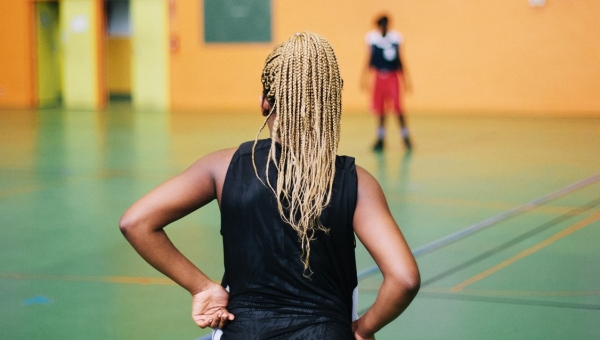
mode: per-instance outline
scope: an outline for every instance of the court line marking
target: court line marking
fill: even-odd
[[[477,223],[417,248],[412,251],[413,256],[417,257],[434,251],[464,238],[478,231],[496,224],[539,206],[583,188],[600,180],[600,173],[567,186],[554,192],[497,215]],[[379,268],[375,265],[359,272],[357,276],[359,281],[379,272]]]
[[[418,298],[430,298],[437,299],[471,301],[478,302],[499,303],[517,305],[564,308],[574,309],[593,310],[600,311],[600,305],[582,303],[578,303],[554,301],[527,299],[500,297],[483,296],[462,294],[434,293],[418,294]]]
[[[171,176],[175,176],[177,172],[165,176],[153,175],[143,175],[131,174],[133,171],[102,169],[99,171],[93,171],[88,173],[76,175],[70,175],[63,178],[57,178],[49,180],[45,184],[33,185],[29,185],[16,188],[11,188],[0,191],[0,199],[32,193],[47,190],[62,188],[84,181],[106,180],[124,178],[133,178],[146,181],[148,180],[155,181]]]
[[[0,199],[7,197],[25,194],[33,192],[38,191],[40,190],[41,186],[31,185],[28,186],[8,189],[0,192]]]
[[[11,273],[0,273],[0,279],[25,280],[65,281],[80,282],[118,283],[123,284],[159,285],[175,285],[175,282],[167,278],[155,277],[143,277],[121,276],[88,276],[66,275],[53,275],[33,274]]]
[[[543,241],[529,248],[506,260],[472,277],[451,288],[451,291],[457,292],[470,285],[481,280],[522,259],[537,252],[542,249],[554,243],[559,240],[572,234],[575,232],[584,228],[599,220],[600,220],[600,213],[588,217],[555,234]]]
[[[63,179],[55,179],[46,184],[35,185],[31,185],[19,188],[10,189],[0,192],[0,199],[26,194],[52,189],[60,188],[80,182],[87,180],[84,176],[70,177],[72,178],[66,177]]]
[[[404,196],[399,194],[386,196],[389,202],[396,202],[413,203],[429,205],[433,205],[455,207],[463,207],[480,208],[504,210],[514,207],[513,204],[505,202],[483,202],[480,200],[454,199],[450,199],[427,197],[428,198],[416,197],[414,195]],[[536,209],[536,213],[547,214],[565,213],[572,210],[573,206],[541,206]]]
[[[600,295],[600,290],[565,291],[553,291],[531,290],[498,290],[476,289],[471,289],[467,288],[457,292],[452,292],[450,288],[434,287],[421,287],[419,293],[455,294],[475,296],[496,297],[565,297],[588,296],[596,296]],[[374,285],[370,287],[361,287],[361,291],[364,292],[378,293],[380,286],[378,285]]]
[[[532,201],[521,206],[483,221],[425,245],[419,247],[412,251],[413,255],[417,257],[431,252],[456,241],[484,228],[492,225],[548,202],[552,200],[568,194],[596,182],[600,180],[600,174],[596,175],[570,185],[555,192]],[[146,277],[114,276],[89,276],[91,277],[68,275],[64,276],[58,275],[50,275],[7,273],[0,273],[0,279],[27,280],[73,281],[84,282],[101,282],[129,284],[141,284],[174,285],[175,283],[168,278]],[[358,281],[379,272],[378,266],[374,266],[358,273]]]
[[[456,293],[462,293],[470,295],[478,296],[501,297],[563,297],[586,296],[593,296],[600,295],[600,290],[565,291],[532,291],[510,290],[496,290],[474,289],[465,289]],[[424,292],[443,292],[435,289],[425,289]],[[445,292],[450,292],[446,287]]]
[[[561,297],[586,296],[595,296],[600,295],[600,291],[513,291],[491,290],[467,289],[456,292],[451,291],[449,288],[441,288],[428,287],[421,288],[416,298],[420,299],[422,298],[451,300],[462,301],[487,302],[520,305],[548,307],[568,308],[575,309],[600,310],[600,305],[559,301],[538,300],[534,298]],[[359,310],[359,315],[363,315],[370,307]],[[380,287],[367,290],[373,293],[377,293]],[[363,287],[360,291],[364,291]]]
[[[522,234],[484,252],[445,271],[427,279],[421,282],[421,287],[427,286],[433,283],[455,274],[500,252],[510,248],[519,243],[543,232],[551,228],[576,216],[582,215],[587,212],[586,217],[600,212],[596,209],[592,209],[600,204],[600,197],[590,202],[585,205],[572,210],[565,214],[559,216],[536,227],[529,230]]]

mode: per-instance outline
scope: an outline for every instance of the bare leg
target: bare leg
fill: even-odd
[[[407,150],[411,150],[412,149],[412,145],[409,136],[409,132],[405,118],[403,114],[399,114],[401,115],[398,115],[401,129],[401,135],[403,139]]]
[[[385,115],[381,114],[378,119],[377,138],[377,140],[373,147],[374,152],[375,151],[379,151],[383,150],[384,146],[385,130]]]

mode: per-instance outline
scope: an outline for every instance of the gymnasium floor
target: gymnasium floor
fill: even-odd
[[[508,115],[409,115],[416,150],[405,155],[390,123],[388,149],[380,155],[370,152],[375,122],[366,114],[344,115],[340,153],[352,155],[381,182],[392,210],[417,258],[424,283],[415,301],[402,316],[377,334],[377,339],[600,339],[600,321],[600,122],[599,118],[516,117]],[[197,329],[190,318],[190,296],[143,262],[122,237],[116,225],[121,214],[137,198],[211,150],[234,146],[253,138],[262,120],[258,112],[185,113],[133,112],[126,106],[116,106],[102,112],[0,110],[0,339],[201,339],[208,331]],[[214,203],[166,228],[174,243],[212,278],[220,279],[222,264],[218,209]],[[369,307],[381,278],[365,250],[358,246],[358,268],[361,273],[359,310]]]

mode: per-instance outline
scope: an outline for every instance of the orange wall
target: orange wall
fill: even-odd
[[[35,65],[36,53],[35,49],[34,14],[35,2],[51,1],[53,0],[0,0],[0,108],[26,108],[38,106],[36,85],[37,69]],[[98,54],[98,80],[94,85],[98,99],[95,107],[102,107],[106,100],[105,82],[103,70],[104,66],[104,43],[101,38],[105,29],[103,25],[103,0],[92,0],[98,23],[94,28]]]
[[[404,53],[415,90],[405,98],[408,111],[504,111],[532,113],[583,114],[600,115],[600,26],[597,22],[597,15],[600,11],[600,0],[560,1],[549,0],[544,8],[530,8],[526,0],[483,1],[461,0],[333,0],[273,1],[274,44],[207,45],[203,43],[201,2],[197,0],[163,0],[171,5],[171,36],[179,42],[170,54],[171,100],[173,108],[199,109],[220,108],[252,108],[256,106],[260,88],[260,73],[265,57],[274,45],[297,31],[311,30],[326,36],[336,49],[345,81],[344,104],[346,110],[365,110],[368,101],[367,94],[359,92],[358,79],[364,60],[363,35],[371,28],[374,16],[384,9],[391,13],[393,26],[403,32],[406,42]],[[35,72],[32,59],[33,42],[31,0],[0,1],[0,107],[29,107],[35,104]]]
[[[463,0],[383,0],[375,1],[353,0],[305,0],[301,1],[273,1],[274,42],[280,42],[297,31],[312,30],[328,38],[336,50],[345,82],[344,105],[347,110],[366,110],[368,97],[359,91],[358,81],[361,68],[365,62],[363,36],[371,28],[374,17],[383,9],[392,16],[392,26],[404,33],[406,44],[404,54],[415,90],[405,98],[408,111],[504,111],[534,113],[583,114],[600,115],[600,26],[597,22],[600,5],[598,0],[558,1],[549,0],[544,8],[531,8],[526,0],[481,1]],[[174,108],[246,108],[255,106],[260,92],[260,72],[265,57],[274,44],[209,45],[203,44],[201,2],[196,0],[170,0],[172,4],[171,21],[172,36],[178,38],[178,48],[171,52],[171,99]]]
[[[33,42],[31,29],[32,17],[33,12],[29,10],[31,5],[27,0],[4,0],[0,2],[0,107],[31,107],[34,103],[34,90],[32,48]]]
[[[232,108],[247,107],[251,104],[258,105],[258,97],[261,91],[260,80],[261,67],[268,52],[272,49],[272,45],[266,44],[247,44],[233,45],[219,44],[207,45],[203,43],[202,6],[201,1],[189,0],[169,0],[176,5],[170,5],[171,40],[177,40],[177,48],[171,50],[170,62],[171,66],[171,107],[184,109],[201,108]]]

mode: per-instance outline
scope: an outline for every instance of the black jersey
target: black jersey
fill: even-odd
[[[403,37],[399,32],[391,30],[384,36],[377,29],[368,33],[365,38],[365,42],[370,52],[370,56],[369,65],[379,71],[389,72],[390,71],[402,71],[402,65],[400,57],[400,49],[403,42]]]
[[[223,284],[230,292],[228,309],[236,318],[224,328],[221,339],[354,339],[351,329],[353,306],[353,292],[357,285],[355,254],[355,239],[352,222],[357,198],[357,176],[353,157],[337,156],[331,204],[325,209],[321,217],[322,224],[329,229],[329,234],[317,230],[315,240],[311,242],[310,265],[313,272],[309,279],[303,276],[304,267],[301,261],[301,248],[298,235],[289,224],[284,223],[279,214],[274,193],[266,184],[265,167],[271,143],[270,139],[259,141],[255,149],[255,160],[259,176],[263,182],[256,177],[252,159],[252,142],[243,143],[233,156],[224,181],[221,202],[221,233],[223,237],[225,269]],[[269,181],[275,186],[277,174],[274,164],[270,164]],[[281,152],[278,144],[277,158]]]

